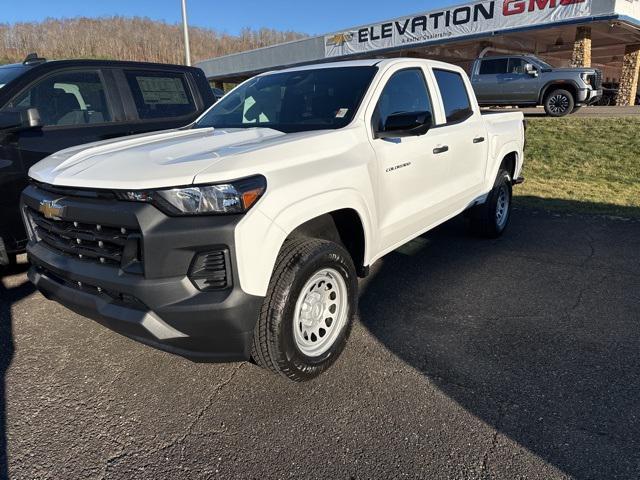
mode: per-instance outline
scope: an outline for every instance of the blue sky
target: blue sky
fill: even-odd
[[[244,27],[268,27],[283,30],[292,30],[310,33],[324,33],[342,29],[363,23],[367,23],[412,13],[429,10],[443,6],[464,3],[464,0],[325,0],[321,1],[299,0],[256,1],[252,0],[219,1],[213,0],[188,0],[189,24],[207,27],[234,34]],[[173,23],[180,21],[180,0],[28,0],[24,2],[4,0],[0,15],[0,22],[37,21],[50,17],[57,18],[69,18],[79,16],[95,17],[109,15],[144,16]]]

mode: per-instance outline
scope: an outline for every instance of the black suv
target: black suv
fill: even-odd
[[[23,63],[0,66],[0,265],[15,261],[15,255],[24,249],[26,237],[19,211],[19,196],[27,184],[27,172],[32,165],[52,153],[75,145],[146,132],[181,127],[192,122],[216,100],[202,70],[196,68],[173,65],[134,62],[87,60],[47,61],[31,53]]]

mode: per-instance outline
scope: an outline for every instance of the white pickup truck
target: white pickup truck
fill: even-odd
[[[504,231],[509,221],[513,185],[521,181],[525,128],[522,113],[481,114],[467,75],[457,66],[420,59],[387,59],[324,64],[267,73],[242,83],[187,128],[72,147],[46,158],[30,169],[31,185],[23,192],[21,206],[29,237],[30,280],[48,297],[125,335],[161,349],[201,361],[252,359],[258,364],[297,382],[312,379],[330,366],[345,346],[357,306],[358,277],[366,276],[371,265],[387,253],[466,210],[471,228],[481,236],[496,237]]]

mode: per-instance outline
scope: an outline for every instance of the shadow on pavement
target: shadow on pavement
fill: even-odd
[[[545,198],[527,195],[518,195],[515,200],[521,205],[532,208],[536,208],[551,212],[555,211],[576,214],[593,214],[640,219],[640,206],[633,206],[617,205],[602,203],[553,198]]]
[[[11,305],[34,292],[34,287],[27,280],[12,286],[6,286],[13,284],[6,281],[8,277],[24,273],[28,267],[25,263],[8,268],[0,267],[0,479],[8,479],[8,460],[6,410],[6,384],[5,377],[11,363],[14,351],[12,327]]]
[[[491,479],[491,468],[506,451],[505,445],[514,441],[564,473],[579,478],[640,478],[640,335],[640,223],[610,222],[596,216],[591,220],[578,217],[557,217],[517,211],[503,239],[488,241],[467,237],[463,222],[458,218],[387,256],[364,283],[360,303],[360,320],[390,351],[422,373],[443,392],[498,432],[483,462],[483,472]]]

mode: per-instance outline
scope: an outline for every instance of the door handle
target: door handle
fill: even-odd
[[[436,154],[440,154],[449,151],[449,147],[445,145],[446,146],[437,147],[433,149],[433,153]]]
[[[484,137],[477,137],[473,139],[473,143],[475,144],[482,143],[486,140],[485,139]]]

